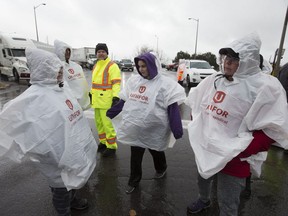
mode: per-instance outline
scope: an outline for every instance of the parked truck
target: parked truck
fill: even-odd
[[[14,77],[15,82],[19,83],[20,80],[25,80],[29,81],[30,79],[30,71],[27,66],[27,62],[25,54],[25,50],[27,47],[36,48],[34,44],[31,39],[29,39],[15,35],[11,35],[0,33],[0,70],[1,78],[5,80],[9,80],[12,77]]]
[[[53,53],[55,53],[54,46],[47,43],[45,43],[38,41],[32,39],[33,42],[38,49],[40,49]]]
[[[95,50],[95,48],[89,47],[85,47],[81,48],[73,48],[72,53],[71,60],[76,62],[80,64],[82,67],[86,67],[87,68],[92,69],[96,61]]]

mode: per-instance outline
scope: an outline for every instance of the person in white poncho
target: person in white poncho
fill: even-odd
[[[189,139],[194,153],[199,175],[198,179],[199,199],[187,207],[188,213],[196,213],[210,206],[211,181],[217,176],[217,197],[221,215],[238,215],[238,208],[240,201],[240,194],[245,185],[245,180],[250,174],[250,167],[255,168],[265,160],[270,145],[275,141],[284,147],[288,148],[288,109],[284,90],[280,83],[275,77],[262,73],[259,67],[260,57],[259,53],[261,42],[257,34],[251,34],[243,38],[235,41],[226,47],[219,50],[219,63],[221,71],[214,75],[209,76],[196,87],[191,89],[185,102],[192,110],[193,121],[188,125]],[[261,172],[258,166],[258,176]]]
[[[119,97],[121,98],[120,102],[107,111],[107,116],[113,118],[122,111],[122,119],[119,127],[117,131],[117,138],[120,143],[126,144],[131,146],[130,170],[130,176],[126,193],[132,193],[139,184],[142,177],[142,158],[147,147],[153,158],[154,166],[156,171],[154,179],[159,179],[164,177],[167,169],[166,159],[164,150],[167,150],[171,136],[177,139],[182,138],[183,132],[181,118],[178,104],[182,103],[186,97],[184,90],[176,81],[164,76],[160,72],[161,64],[154,54],[150,53],[144,53],[134,59],[137,70],[139,74],[131,77],[127,82],[124,89],[120,92]]]
[[[85,184],[92,173],[96,165],[96,159],[97,145],[90,129],[89,124],[83,113],[81,108],[76,99],[66,87],[62,85],[63,67],[61,62],[55,54],[38,49],[32,49],[26,48],[27,63],[31,72],[30,77],[31,86],[27,90],[17,97],[6,104],[0,114],[0,156],[7,157],[17,162],[22,162],[24,159],[32,162],[46,178],[51,189],[53,198],[52,201],[58,215],[70,215],[70,208],[82,210],[88,207],[87,200],[76,198],[76,189],[81,188]]]
[[[90,108],[90,103],[89,92],[90,90],[82,68],[80,65],[75,62],[70,60],[72,52],[72,47],[61,41],[57,40],[54,41],[55,52],[56,54],[63,63],[63,73],[64,81],[66,81],[69,87],[70,87],[73,94],[76,98],[84,111]]]

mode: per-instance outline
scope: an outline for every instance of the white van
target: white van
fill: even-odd
[[[185,60],[186,68],[186,81],[188,88],[193,87],[195,86],[208,76],[214,73],[217,73],[217,71],[213,69],[214,67],[210,65],[207,61],[201,60]]]
[[[14,35],[8,35],[1,33],[0,34],[0,70],[1,78],[3,78],[7,80],[9,80],[9,78],[14,77],[15,80],[18,84],[20,80],[25,80],[29,81],[30,79],[30,72],[27,66],[27,62],[25,54],[25,50],[27,47],[36,48],[36,47],[32,41],[32,40]]]

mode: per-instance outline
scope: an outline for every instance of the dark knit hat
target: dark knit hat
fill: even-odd
[[[96,45],[96,49],[95,52],[96,54],[98,50],[103,50],[107,52],[107,54],[109,54],[107,45],[104,43],[99,43]]]
[[[229,48],[223,48],[219,50],[219,54],[223,55],[227,55],[227,56],[240,59],[239,57],[239,53],[236,53],[233,49]]]

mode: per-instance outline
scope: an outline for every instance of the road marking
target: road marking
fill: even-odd
[[[84,112],[84,113],[86,117],[86,118],[90,119],[94,119],[94,111],[90,109],[85,111]],[[189,120],[182,120],[183,129],[187,129],[188,125],[191,121]]]

